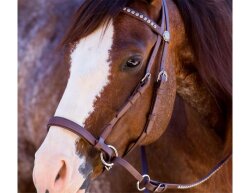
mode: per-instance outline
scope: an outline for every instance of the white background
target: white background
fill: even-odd
[[[0,192],[11,193],[17,193],[17,1],[13,0],[8,0],[6,1],[0,1]]]
[[[17,67],[18,63],[17,58],[17,2],[13,0],[9,0],[7,1],[0,1],[0,183],[0,192],[14,193],[17,192]],[[233,121],[234,138],[233,143],[234,148],[233,151],[233,188],[235,193],[244,193],[249,191],[250,159],[250,1],[235,0],[233,11],[234,21],[233,19],[234,55],[233,64],[234,68],[233,87],[234,88]]]

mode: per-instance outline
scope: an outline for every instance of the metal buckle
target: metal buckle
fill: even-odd
[[[164,188],[165,188],[165,184],[161,184],[163,183],[159,184],[155,190],[154,191],[154,192],[158,192],[159,191],[160,193],[159,188],[163,187]]]
[[[101,160],[105,167],[108,172],[112,167],[114,164],[115,163],[109,163],[105,161],[103,156],[103,152],[101,152],[100,156]],[[109,147],[114,151],[115,155],[115,157],[118,157],[118,152],[115,147],[111,145],[106,145]]]
[[[147,72],[143,78],[142,77],[141,83],[145,83],[143,82],[147,79],[150,79],[151,75],[152,74],[148,72],[148,74]]]
[[[144,178],[148,178],[148,182],[152,181],[151,180],[149,175],[145,174],[143,176],[142,174],[143,179],[141,181],[137,181],[137,188],[139,191],[143,191],[147,188],[146,187],[140,188],[140,184],[144,179]]]
[[[161,70],[163,71],[160,71],[158,75],[157,82],[161,79],[162,76],[165,76],[165,83],[167,81],[168,77],[167,72],[165,70]]]

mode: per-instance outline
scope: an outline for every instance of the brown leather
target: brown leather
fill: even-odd
[[[137,86],[138,91],[137,89],[134,93],[136,93],[135,94],[131,96],[128,100],[128,101],[116,114],[116,115],[111,121],[106,128],[103,129],[103,133],[101,135],[102,138],[105,139],[108,137],[112,130],[112,129],[117,122],[132,106],[140,97],[146,90],[146,87],[147,89],[149,85],[149,81],[148,80],[144,80],[147,82],[139,83],[139,86]]]
[[[104,142],[104,140],[102,143],[102,140],[98,140],[90,133],[86,129],[74,122],[65,118],[59,117],[52,117],[49,121],[47,127],[50,128],[50,126],[58,126],[66,129],[76,134],[87,141],[88,142],[92,145],[96,147],[100,150],[104,152],[110,156],[108,157],[112,157],[113,151],[113,150],[108,147]]]
[[[209,179],[218,171],[231,159],[232,155],[230,152],[223,160],[222,160],[204,177],[200,179],[195,182],[186,184],[181,184],[165,183],[152,180],[146,183],[145,187],[150,190],[156,192],[162,192],[166,190],[167,189],[188,189],[196,186],[202,183],[203,183]]]
[[[210,173],[205,177],[201,179],[196,182],[188,184],[175,184],[158,182],[153,180],[145,181],[144,177],[132,166],[124,159],[120,157],[115,157],[113,150],[105,143],[106,138],[109,136],[112,131],[112,129],[120,118],[128,111],[143,94],[149,85],[150,73],[156,57],[160,50],[161,45],[162,46],[161,61],[159,67],[159,80],[157,79],[151,103],[150,111],[144,129],[139,137],[135,143],[130,145],[130,146],[125,154],[126,154],[133,150],[136,146],[140,145],[143,140],[151,133],[157,113],[157,108],[159,105],[159,98],[163,93],[163,86],[167,79],[167,74],[164,75],[163,72],[166,73],[166,62],[168,51],[168,41],[163,41],[163,34],[165,31],[169,31],[169,19],[167,5],[166,1],[162,0],[162,13],[161,26],[159,26],[154,22],[144,15],[130,8],[125,7],[122,12],[141,21],[150,27],[157,35],[157,40],[155,44],[146,69],[145,75],[141,82],[138,84],[126,103],[122,106],[115,116],[106,127],[103,128],[103,131],[98,140],[86,129],[70,120],[60,117],[53,117],[49,120],[48,127],[53,126],[58,126],[64,128],[73,132],[78,135],[99,150],[107,154],[111,161],[124,167],[135,179],[144,184],[146,188],[152,191],[158,192],[162,192],[167,189],[185,189],[193,187],[198,185],[209,179],[216,172],[231,158],[231,154],[230,154],[212,169]]]

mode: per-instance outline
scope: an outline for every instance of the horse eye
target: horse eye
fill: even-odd
[[[130,68],[133,68],[139,66],[141,63],[141,59],[139,58],[131,58],[126,62],[126,66]]]

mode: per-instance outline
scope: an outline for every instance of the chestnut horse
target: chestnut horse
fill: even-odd
[[[168,79],[163,88],[156,119],[151,132],[139,145],[149,145],[147,149],[150,168],[149,175],[160,180],[176,183],[187,183],[199,179],[208,173],[215,164],[231,151],[231,101],[232,97],[231,84],[231,1],[188,1],[168,0],[171,39],[165,65],[168,75]],[[64,93],[55,114],[69,119],[88,129],[94,136],[98,137],[104,125],[112,119],[119,108],[124,104],[136,85],[143,77],[147,63],[156,40],[156,36],[148,26],[132,17],[121,13],[124,6],[128,6],[142,13],[155,22],[160,22],[162,5],[160,0],[94,1],[86,0],[77,11],[72,25],[62,42],[68,49],[65,59],[70,65],[70,72],[68,82]],[[49,131],[47,136],[36,154],[35,164],[33,174],[34,182],[38,192],[83,192],[88,187],[89,181],[94,179],[102,173],[103,165],[99,157],[100,153],[79,136],[60,127],[52,126]],[[117,122],[106,142],[116,147],[119,155],[123,155],[126,150],[140,135],[145,124],[150,107],[150,102],[153,96],[154,79],[152,78],[148,89],[126,114]],[[231,192],[231,167],[230,163],[206,183],[189,191],[210,192]],[[102,192],[136,192],[135,185],[131,185],[131,180],[123,181],[123,174],[117,167],[107,175],[106,189]],[[157,77],[157,65],[160,61],[159,57],[155,60],[152,72],[152,77]],[[138,166],[137,152],[133,152],[130,157],[130,161]],[[114,183],[109,184],[107,179],[112,177],[116,179]]]

